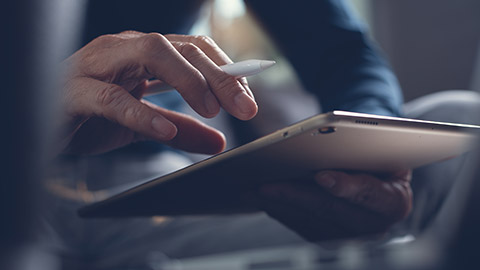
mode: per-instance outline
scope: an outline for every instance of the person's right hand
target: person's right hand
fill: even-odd
[[[222,151],[225,145],[225,139],[222,133],[189,116],[161,108],[140,99],[145,91],[159,83],[167,83],[175,88],[195,111],[204,117],[213,117],[218,114],[221,107],[234,116],[242,120],[248,120],[255,116],[258,108],[245,79],[237,79],[223,72],[218,66],[233,62],[209,37],[196,36],[149,34],[129,31],[114,35],[105,35],[94,40],[78,51],[64,62],[67,71],[62,97],[64,113],[62,120],[67,132],[62,138],[66,153],[100,153],[120,147],[135,141],[150,139],[166,143],[175,147],[189,151],[213,154]]]
[[[413,201],[413,196],[411,188],[411,170],[404,170],[378,175],[365,172],[348,172],[333,170],[317,172],[313,179],[293,179],[289,181],[265,184],[248,195],[246,199],[306,239],[313,242],[382,235],[394,224],[407,217],[411,210]]]

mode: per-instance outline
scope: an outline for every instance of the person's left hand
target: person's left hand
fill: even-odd
[[[265,185],[250,198],[254,203],[268,214],[310,241],[315,242],[325,240],[334,240],[344,238],[359,237],[385,233],[393,224],[404,218],[409,214],[412,204],[412,193],[410,185],[411,170],[399,172],[380,178],[364,173],[349,173],[338,171],[323,171],[315,175],[314,180],[308,181],[292,181]]]

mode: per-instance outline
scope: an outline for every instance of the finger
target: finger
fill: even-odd
[[[171,86],[162,81],[158,80],[149,80],[148,82],[147,80],[146,87],[144,92],[144,96],[153,95],[167,91],[169,91],[173,90]]]
[[[136,46],[138,53],[137,57],[140,58],[147,73],[151,76],[159,79],[167,83],[179,91],[182,96],[193,109],[201,115],[205,117],[212,117],[218,114],[220,107],[217,100],[210,90],[208,83],[203,74],[181,55],[166,38],[159,34],[151,33],[135,39]]]
[[[190,152],[193,152],[207,154],[215,154],[224,150],[226,143],[225,136],[219,131],[190,116],[180,113],[172,111],[159,107],[147,101],[142,101],[148,106],[161,114],[170,121],[177,127],[177,135],[171,140],[166,143],[172,147]]]
[[[253,93],[250,87],[249,86],[249,85],[246,78],[244,77],[240,77],[242,78],[237,78],[237,79],[242,85],[246,90],[248,95],[255,101],[255,98]]]
[[[171,41],[191,43],[195,45],[207,55],[215,64],[219,66],[234,63],[228,56],[216,43],[213,39],[207,36],[199,35],[180,35],[170,34],[164,36]],[[248,85],[246,78],[236,78],[242,85],[245,89],[248,95],[254,100],[254,96],[251,90]]]
[[[81,58],[75,62],[80,63],[81,71],[85,77],[91,77],[105,82],[117,84],[121,86],[126,83],[149,79],[153,77],[160,79],[178,89],[183,90],[184,98],[194,110],[204,117],[214,117],[220,109],[218,103],[211,93],[207,82],[203,75],[184,58],[172,45],[166,38],[159,34],[145,34],[137,32],[129,31],[118,34],[100,36],[79,51],[75,58]]]
[[[145,33],[132,30],[125,30],[127,31],[123,31],[117,34],[119,36],[126,39],[129,39],[141,37],[147,34]]]
[[[117,35],[108,35],[97,38],[90,46],[102,51],[103,58],[100,64],[97,58],[86,52],[83,56],[89,64],[84,65],[83,70],[86,76],[121,85],[132,80],[155,78],[162,80],[179,91],[187,102],[196,112],[205,117],[212,117],[219,113],[220,105],[215,96],[210,90],[209,83],[201,72],[182,56],[164,36],[155,33],[145,34],[134,32],[127,32]],[[220,95],[227,107],[226,110],[242,120],[250,119],[256,112],[256,105],[254,101],[249,101],[245,98],[239,100],[244,102],[240,108],[249,112],[243,115],[232,107],[233,100],[225,99]],[[214,68],[220,73],[218,66],[212,65],[203,65],[203,67]],[[188,48],[195,47],[194,52],[200,49],[190,43],[184,47]],[[219,89],[230,89],[226,85],[215,86]],[[211,76],[210,81],[217,78]],[[187,53],[193,51],[186,49]],[[223,81],[217,79],[217,83]]]
[[[118,123],[136,132],[161,141],[168,141],[175,137],[177,130],[174,124],[169,121],[158,112],[145,105],[135,98],[120,86],[99,81],[89,78],[85,78],[87,84],[92,94],[84,95],[85,103],[95,115],[104,117],[111,121]]]
[[[149,88],[150,86],[150,82],[149,84],[148,80],[143,80],[145,81],[140,82],[134,89],[129,92],[132,96],[138,100],[139,99],[143,96],[144,96],[146,92]]]
[[[256,115],[258,108],[256,103],[248,94],[246,90],[238,80],[232,76],[224,72],[198,47],[192,43],[184,42],[178,42],[174,41],[172,43],[177,50],[196,68],[203,74],[208,83],[213,94],[224,109],[234,116],[242,120],[246,120],[250,119]],[[182,90],[178,89],[183,96]]]
[[[410,179],[408,172],[401,172],[383,181],[369,174],[352,174],[336,171],[323,171],[314,176],[317,183],[334,196],[345,199],[351,202],[365,207],[371,210],[382,214],[396,220],[402,219],[407,216],[411,209],[411,192],[409,183]]]

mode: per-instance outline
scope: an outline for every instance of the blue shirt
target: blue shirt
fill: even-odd
[[[285,55],[289,59],[307,90],[313,93],[319,100],[324,111],[330,111],[336,109],[395,116],[400,115],[400,108],[403,101],[400,89],[397,80],[376,46],[370,41],[363,24],[356,18],[343,0],[289,1],[261,0],[263,1],[247,0],[247,4],[276,42]]]

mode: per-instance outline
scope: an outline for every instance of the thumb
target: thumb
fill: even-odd
[[[135,98],[127,91],[119,85],[111,84],[96,80],[90,79],[94,82],[93,87],[95,91],[93,95],[88,95],[90,99],[91,109],[95,115],[102,116],[111,121],[115,122],[147,137],[162,141],[168,141],[172,139],[176,136],[177,130],[176,126],[157,111],[152,109]]]

